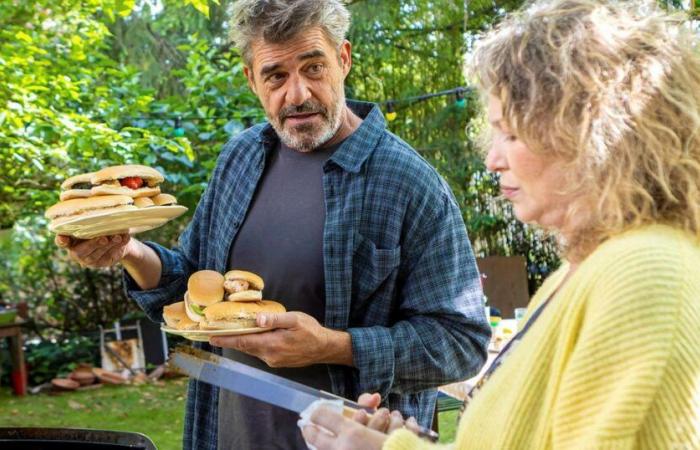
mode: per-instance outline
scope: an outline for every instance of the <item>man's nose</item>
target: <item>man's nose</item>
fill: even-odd
[[[307,84],[303,77],[294,76],[289,79],[289,87],[286,96],[287,104],[293,105],[297,105],[297,106],[302,104],[311,97],[311,93]]]

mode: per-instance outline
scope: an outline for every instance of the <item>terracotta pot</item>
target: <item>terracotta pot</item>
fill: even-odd
[[[51,381],[52,386],[55,390],[64,391],[69,391],[77,389],[80,386],[79,382],[71,379],[63,378],[56,378]]]
[[[89,371],[83,370],[74,370],[69,376],[69,378],[76,381],[80,383],[81,386],[89,385],[95,382],[96,377],[90,369]]]
[[[124,384],[127,380],[119,374],[112,372],[99,368],[93,368],[92,371],[102,383],[111,384]]]

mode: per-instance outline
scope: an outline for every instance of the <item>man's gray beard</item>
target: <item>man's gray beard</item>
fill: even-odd
[[[335,111],[329,111],[329,115],[328,119],[323,121],[321,133],[316,136],[308,135],[313,132],[315,127],[312,125],[304,125],[295,128],[295,133],[291,133],[285,130],[278,120],[270,120],[271,124],[277,133],[281,141],[288,147],[303,153],[311,152],[320,147],[334,137],[341,125],[342,119],[342,111],[345,104],[345,100],[343,96],[336,105]]]

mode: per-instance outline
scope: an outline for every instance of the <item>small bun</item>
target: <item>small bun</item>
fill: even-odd
[[[114,195],[104,196],[85,198],[72,199],[60,202],[48,208],[45,214],[45,218],[53,219],[64,216],[76,215],[86,211],[102,209],[133,204],[133,200],[130,196]]]
[[[257,290],[262,291],[264,288],[264,282],[262,278],[258,275],[251,272],[240,270],[232,270],[227,272],[224,276],[226,280],[240,280],[247,281],[251,287]]]
[[[224,287],[223,289],[224,278],[220,273],[210,270],[202,270],[192,274],[188,281],[188,295],[190,300],[195,304],[202,306],[209,306],[215,303],[222,301],[224,296]]]
[[[109,195],[126,195],[134,198],[145,197],[150,197],[158,195],[160,192],[160,187],[142,187],[137,189],[133,189],[123,186],[98,185],[93,187],[91,190],[92,196]]]
[[[262,292],[254,290],[247,290],[245,291],[237,292],[229,294],[227,298],[229,302],[253,302],[262,300]]]
[[[154,206],[154,202],[148,197],[140,197],[134,199],[134,205],[139,208],[144,208],[152,206]]]
[[[223,302],[207,307],[204,312],[207,321],[211,321],[230,320],[242,317],[247,318],[252,314],[263,313],[281,313],[286,312],[286,308],[279,302],[268,300],[250,302]]]
[[[161,173],[151,167],[140,165],[119,165],[105,168],[94,173],[91,179],[92,184],[99,184],[105,181],[116,180],[120,178],[133,177],[140,177],[140,178],[158,183],[162,183],[164,179]]]
[[[182,301],[167,305],[163,308],[163,318],[165,322],[168,326],[172,328],[176,328],[178,322],[183,319],[187,317],[185,310],[185,306],[184,301]]]
[[[94,173],[89,173],[81,174],[71,177],[67,178],[61,185],[61,190],[69,190],[73,185],[81,183],[90,183]]]
[[[162,193],[153,197],[152,198],[152,202],[153,201],[155,205],[160,206],[172,205],[177,204],[177,200],[174,196],[169,194]]]
[[[60,201],[64,201],[76,198],[87,198],[92,195],[90,189],[70,189],[60,193]]]

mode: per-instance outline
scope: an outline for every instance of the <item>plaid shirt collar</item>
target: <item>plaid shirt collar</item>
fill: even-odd
[[[358,116],[364,120],[360,125],[340,146],[328,160],[347,172],[358,173],[362,165],[372,152],[385,129],[386,123],[379,107],[372,103],[348,100],[345,104]],[[261,128],[257,137],[257,141],[263,144],[262,147],[267,155],[272,148],[278,143],[279,138],[271,123],[267,124]]]

